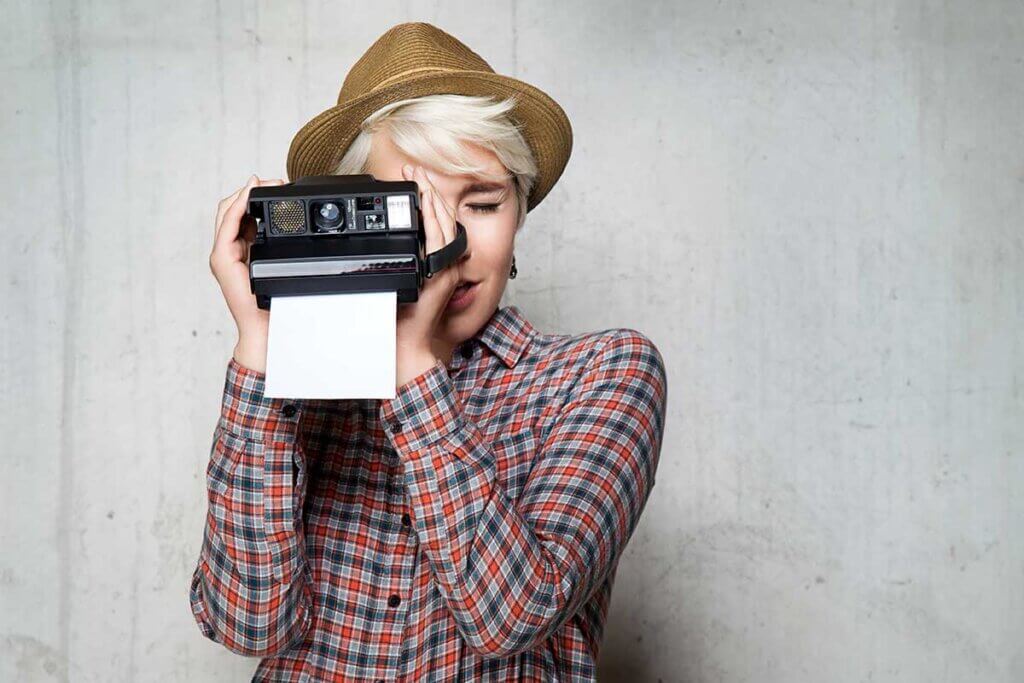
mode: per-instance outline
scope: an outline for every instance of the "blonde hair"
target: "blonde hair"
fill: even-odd
[[[365,174],[374,132],[386,131],[397,148],[411,158],[451,175],[472,175],[496,182],[503,182],[509,176],[489,174],[479,163],[474,163],[460,143],[467,142],[474,143],[494,153],[513,179],[518,209],[516,231],[521,228],[526,218],[528,196],[537,176],[538,170],[533,154],[521,132],[508,115],[515,103],[513,97],[498,101],[489,96],[471,96],[451,94],[436,94],[389,103],[363,120],[358,134],[335,169],[336,175]]]

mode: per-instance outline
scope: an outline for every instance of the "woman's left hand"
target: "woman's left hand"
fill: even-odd
[[[438,360],[432,348],[432,342],[448,302],[460,280],[460,266],[457,262],[426,279],[417,302],[399,304],[397,316],[396,365],[396,387],[400,387],[432,367]],[[447,204],[431,182],[423,168],[406,165],[403,169],[403,178],[417,182],[425,234],[425,254],[435,252],[454,240],[456,235],[456,214]]]

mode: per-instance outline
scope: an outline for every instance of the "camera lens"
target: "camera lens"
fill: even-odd
[[[333,202],[325,202],[314,206],[314,221],[317,228],[318,232],[322,232],[337,231],[344,222],[344,216],[341,207],[337,204]]]

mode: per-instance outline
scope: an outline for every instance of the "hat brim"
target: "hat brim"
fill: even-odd
[[[452,94],[506,97],[515,97],[516,103],[510,112],[533,152],[538,168],[538,176],[528,197],[527,210],[533,210],[549,192],[564,170],[572,149],[572,129],[565,112],[550,96],[534,86],[510,77],[483,71],[455,71],[426,74],[412,77],[327,109],[309,121],[297,132],[290,145],[287,160],[287,172],[291,182],[303,176],[331,174],[359,132],[359,126],[368,116],[386,104],[400,100],[434,94]]]

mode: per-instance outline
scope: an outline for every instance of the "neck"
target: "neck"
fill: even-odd
[[[443,364],[447,367],[451,365],[452,356],[456,345],[452,345],[447,342],[435,338],[432,342],[431,349],[435,357],[442,361]]]

